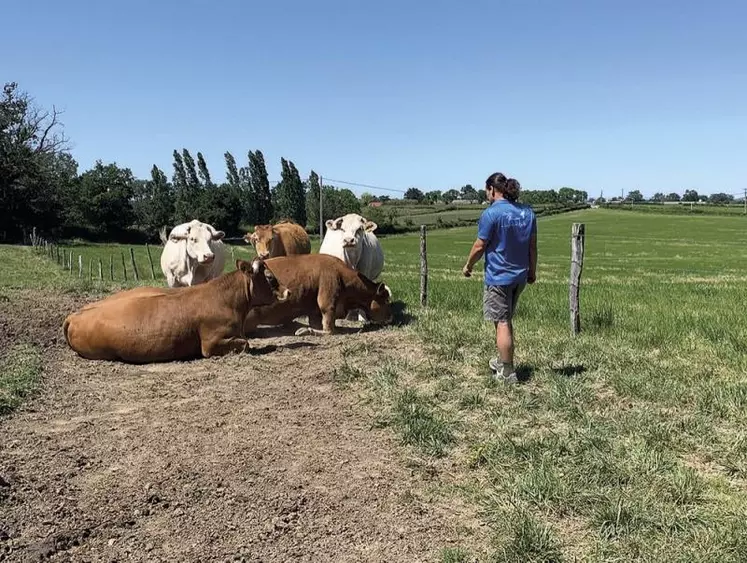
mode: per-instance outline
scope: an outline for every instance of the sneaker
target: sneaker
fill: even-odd
[[[489,366],[493,372],[493,379],[497,381],[502,381],[506,383],[513,384],[517,383],[518,379],[515,371],[508,374],[504,374],[504,368],[502,362],[497,358],[491,358],[489,361]]]

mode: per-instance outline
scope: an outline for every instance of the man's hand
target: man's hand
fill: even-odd
[[[472,269],[468,264],[465,264],[462,271],[463,275],[468,278],[471,277]]]
[[[531,270],[528,274],[528,276],[527,280],[528,284],[534,284],[536,280],[536,273],[532,271]]]

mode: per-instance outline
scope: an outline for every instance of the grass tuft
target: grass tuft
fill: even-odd
[[[18,407],[24,400],[32,395],[37,390],[42,367],[41,355],[36,347],[28,344],[19,344],[11,347],[4,358],[0,359],[0,415],[8,414]]]

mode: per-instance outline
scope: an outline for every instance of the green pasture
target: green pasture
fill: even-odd
[[[515,323],[516,357],[524,383],[514,386],[497,385],[488,378],[487,361],[494,353],[493,328],[482,320],[482,261],[470,280],[460,274],[475,235],[475,227],[429,231],[427,241],[429,276],[427,309],[419,307],[419,238],[417,234],[381,237],[387,263],[381,278],[392,288],[395,300],[403,303],[398,330],[422,343],[426,352],[381,351],[371,345],[350,345],[343,350],[344,361],[331,374],[341,388],[351,387],[369,405],[376,426],[390,428],[410,450],[409,466],[426,476],[436,494],[461,496],[490,528],[489,544],[483,552],[466,540],[464,547],[444,550],[443,561],[599,561],[737,562],[747,560],[747,320],[743,305],[747,284],[747,217],[642,213],[592,209],[540,218],[538,281],[522,295]],[[110,287],[110,282],[79,281],[75,262],[73,276],[27,248],[4,247],[0,287]],[[568,289],[571,224],[586,224],[585,258],[581,291],[581,335],[570,336]],[[84,279],[88,274],[88,261],[93,258],[95,279],[101,257],[106,279],[110,254],[120,269],[123,250],[129,270],[129,246],[89,245],[71,248],[84,257]],[[143,283],[152,283],[145,247],[134,248]],[[234,257],[253,257],[250,246],[233,246]],[[160,247],[150,248],[158,278]]]

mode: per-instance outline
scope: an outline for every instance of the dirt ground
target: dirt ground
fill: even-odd
[[[66,347],[60,327],[65,315],[91,299],[54,293],[16,292],[0,301],[0,354],[11,342],[30,341],[45,347],[44,391],[10,417],[0,420],[0,561],[337,561],[437,561],[439,549],[460,543],[458,513],[443,502],[428,502],[421,477],[405,469],[403,453],[387,430],[373,430],[354,394],[335,387],[330,372],[339,363],[341,344],[364,338],[389,351],[403,342],[399,331],[381,331],[325,337],[276,336],[256,340],[257,345],[273,343],[281,346],[273,353],[141,366],[83,360]]]

